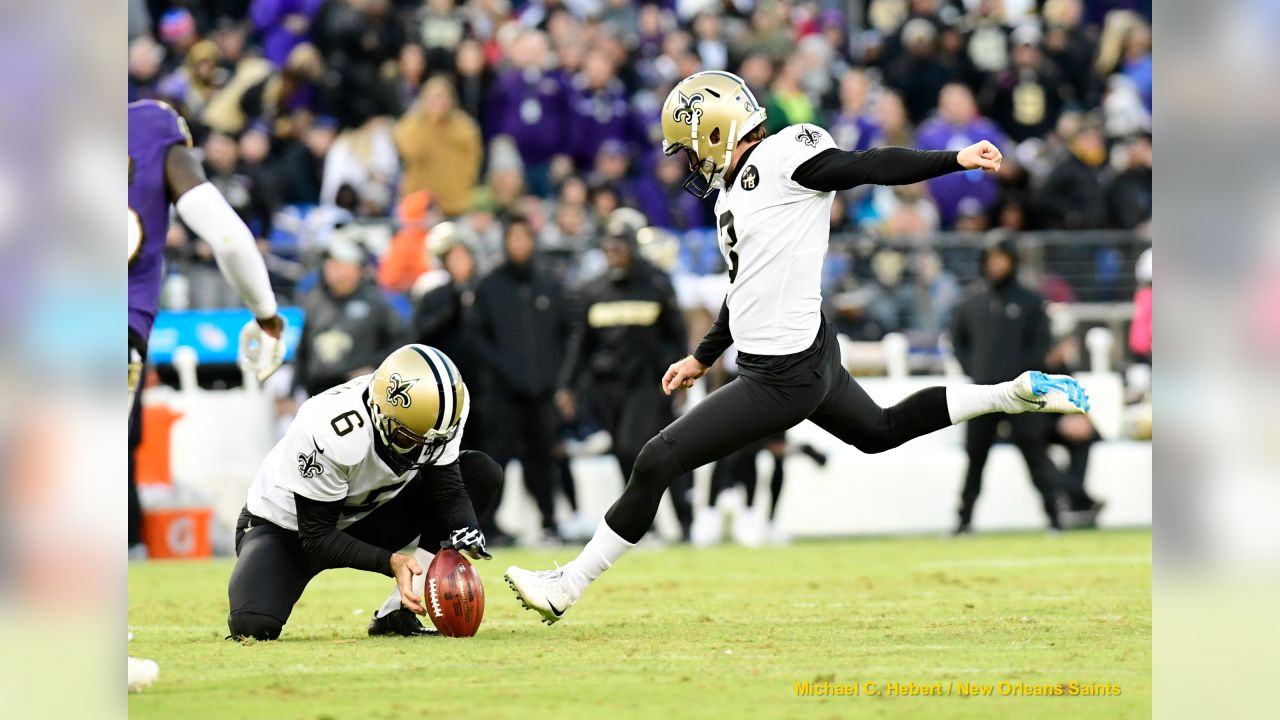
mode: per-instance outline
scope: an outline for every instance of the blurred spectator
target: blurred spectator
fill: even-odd
[[[649,439],[675,419],[672,401],[653,380],[688,352],[686,328],[673,288],[665,275],[639,257],[634,230],[612,222],[602,244],[607,264],[605,275],[585,285],[558,379],[556,403],[565,422],[573,423],[582,412],[608,432],[612,440],[611,450],[624,477],[629,477],[640,450]],[[671,491],[684,537],[688,537],[693,512],[687,493],[689,483],[686,477],[684,494],[675,487]]]
[[[956,150],[981,140],[988,140],[1004,151],[1011,151],[999,128],[990,120],[979,115],[976,103],[970,90],[961,84],[947,84],[938,96],[938,115],[919,126],[915,147],[921,149]],[[960,202],[966,198],[974,198],[986,211],[995,203],[998,193],[995,177],[980,170],[947,174],[929,181],[928,186],[938,206],[944,227],[950,228],[955,220]]]
[[[311,33],[315,45],[327,61],[332,74],[336,76],[335,97],[342,99],[330,109],[345,127],[361,126],[374,116],[399,114],[402,109],[398,105],[394,85],[387,82],[380,71],[384,64],[396,60],[405,42],[405,29],[390,12],[390,0],[331,0],[323,4],[313,19]]]
[[[1025,371],[1042,367],[1046,360],[1050,342],[1049,322],[1041,297],[1017,282],[1017,250],[1006,240],[996,240],[987,245],[980,260],[985,281],[973,288],[956,308],[951,320],[950,333],[955,356],[974,383],[993,384],[1011,380]],[[957,534],[968,533],[975,504],[981,489],[983,469],[1002,423],[1007,423],[1011,440],[1021,451],[1052,528],[1060,529],[1057,502],[1058,472],[1048,458],[1046,440],[1049,416],[1033,413],[1010,415],[994,413],[976,417],[966,423],[966,447],[969,463],[961,498]]]
[[[1039,49],[1040,32],[1034,25],[1022,25],[1012,33],[1012,63],[1008,69],[992,76],[983,91],[985,106],[990,108],[990,115],[1001,127],[1009,138],[1018,142],[1043,135],[1053,129],[1062,106],[1064,82],[1057,68],[1043,58]]]
[[[872,257],[873,282],[868,285],[869,294],[864,311],[867,317],[879,330],[881,336],[891,332],[899,332],[905,329],[913,303],[912,290],[903,280],[907,262],[900,251],[889,249],[882,249]]]
[[[486,184],[492,196],[493,209],[498,213],[517,212],[526,187],[523,161],[514,141],[508,136],[499,136],[490,143],[488,173]]]
[[[875,142],[874,146],[888,146],[911,147],[915,142],[915,130],[908,117],[900,95],[890,90],[883,90],[880,94],[876,105],[875,123],[879,126],[880,132],[879,141]]]
[[[879,186],[872,188],[869,201],[859,216],[865,227],[876,229],[888,237],[918,237],[939,228],[939,214],[937,208],[930,198],[924,183],[901,186]]]
[[[1049,229],[1085,229],[1105,227],[1107,215],[1106,200],[1103,189],[1103,173],[1108,151],[1100,128],[1094,121],[1064,117],[1060,130],[1065,146],[1057,151],[1047,176],[1033,188],[1033,200],[1038,210],[1040,225]]]
[[[773,64],[768,55],[760,50],[752,49],[740,62],[738,73],[757,96],[769,87],[773,76]]]
[[[445,222],[431,229],[431,256],[441,269],[423,275],[413,290],[417,297],[412,322],[412,341],[438,348],[454,361],[467,384],[471,399],[471,410],[463,443],[469,450],[486,446],[483,420],[487,404],[486,385],[476,343],[472,340],[472,331],[476,324],[475,309],[478,274],[467,231],[454,223]]]
[[[170,72],[178,68],[193,45],[200,40],[194,17],[188,8],[179,7],[167,10],[161,15],[158,27],[159,38],[169,50],[162,63],[165,72]]]
[[[827,128],[838,147],[845,150],[864,150],[876,145],[880,135],[880,129],[874,118],[869,114],[867,104],[871,84],[863,70],[853,70],[846,73],[841,79],[839,89],[840,110],[830,118]]]
[[[1150,27],[1144,18],[1129,10],[1117,10],[1107,14],[1098,45],[1098,52],[1093,69],[1098,77],[1106,78],[1115,73],[1122,73],[1136,86],[1147,110],[1151,112],[1152,68]]]
[[[158,81],[164,52],[160,45],[151,36],[143,34],[130,41],[128,53],[128,82],[130,102],[154,97],[155,86]]]
[[[933,249],[925,248],[916,251],[912,257],[912,266],[914,278],[911,290],[913,296],[910,314],[910,334],[911,346],[915,348],[932,349],[937,348],[939,339],[948,329],[953,308],[961,297],[961,286],[954,274],[946,269],[939,254]]]
[[[220,52],[216,44],[208,40],[201,40],[192,46],[183,65],[161,81],[156,93],[188,114],[195,115],[200,114],[218,86],[226,81],[225,72],[219,66]]]
[[[969,22],[971,27],[965,45],[965,53],[972,68],[980,75],[989,75],[1004,71],[1009,65],[1009,39],[1012,29],[1009,25],[1005,5],[1001,0],[980,0]]]
[[[399,189],[403,195],[422,190],[429,191],[434,197],[441,212],[448,218],[458,217],[468,209],[479,174],[483,147],[479,128],[475,121],[457,108],[453,89],[446,78],[438,76],[427,81],[417,102],[395,126],[394,140],[404,165],[404,176]]]
[[[493,78],[493,72],[486,60],[484,48],[478,40],[466,39],[459,44],[455,61],[452,65],[450,76],[454,85],[458,106],[471,117],[477,119],[485,117],[485,103]]]
[[[626,147],[622,142],[615,140],[609,140],[601,145],[594,159],[594,164],[588,180],[593,184],[603,184],[611,186],[620,194],[624,192],[630,161],[630,157]]]
[[[414,43],[408,43],[401,48],[394,75],[395,90],[395,97],[398,106],[406,108],[406,112],[411,112],[411,107],[422,91],[425,82],[427,78],[427,56],[421,45]]]
[[[456,6],[454,0],[428,0],[423,3],[416,19],[417,27],[417,36],[421,47],[425,48],[427,56],[427,64],[431,67],[447,67],[466,32],[466,22],[461,9]]]
[[[307,396],[313,396],[347,380],[373,371],[383,358],[403,340],[401,322],[376,285],[364,276],[366,253],[357,240],[359,233],[350,229],[331,240],[322,265],[321,282],[302,299],[305,320],[295,357],[295,387],[304,391]]]
[[[307,41],[312,19],[323,4],[325,0],[251,0],[249,11],[255,30],[259,33],[263,56],[277,66],[282,66],[295,46]]]
[[[428,215],[433,198],[425,189],[406,194],[397,207],[397,220],[400,226],[382,257],[378,269],[378,281],[383,288],[400,293],[408,292],[423,274],[431,269],[427,244],[428,235],[427,231]]]
[[[603,143],[610,141],[628,143],[631,135],[631,114],[622,83],[616,77],[612,62],[603,52],[593,51],[586,54],[581,72],[568,79],[569,122],[573,131],[568,134],[568,151],[579,170],[589,169]]]
[[[651,225],[674,230],[688,230],[706,226],[710,223],[709,204],[700,200],[684,190],[683,185],[688,174],[687,163],[683,155],[659,158],[653,172],[642,175],[630,185],[627,201],[645,214]]]
[[[290,142],[280,154],[277,170],[282,202],[286,204],[302,204],[313,205],[319,202],[326,157],[336,138],[337,132],[337,122],[333,117],[322,116],[314,119],[300,139]]]
[[[565,89],[557,79],[546,72],[551,58],[545,33],[527,29],[511,42],[509,56],[512,66],[497,79],[489,94],[486,111],[486,136],[507,135],[512,137],[523,161],[526,180],[531,191],[540,196],[548,196],[553,188],[549,178],[550,161],[554,155],[565,150],[569,121],[569,109]]]
[[[1120,228],[1135,228],[1151,219],[1153,205],[1152,143],[1150,134],[1142,134],[1132,139],[1114,154],[1114,165],[1119,171],[1110,184],[1107,191],[1108,208],[1112,224]]]
[[[766,128],[769,134],[776,134],[790,125],[815,122],[817,118],[813,105],[801,85],[801,79],[804,72],[803,63],[799,56],[792,55],[780,67],[774,78],[764,103],[766,111]]]
[[[331,103],[331,89],[321,82],[327,67],[318,50],[313,45],[302,43],[293,48],[280,71],[268,75],[245,88],[239,97],[237,110],[244,115],[225,129],[235,132],[243,122],[257,120],[268,123],[279,133],[285,130],[291,114],[299,109],[317,112],[327,111]],[[245,80],[250,80],[262,72],[259,65],[251,64],[243,69]]]
[[[520,461],[525,484],[538,506],[545,539],[557,538],[551,480],[553,462],[552,451],[559,425],[552,399],[568,333],[568,317],[560,286],[544,273],[535,262],[535,234],[526,219],[515,215],[506,221],[505,242],[506,260],[480,282],[476,292],[474,340],[486,373],[486,391],[490,397],[485,434],[486,452],[504,467],[516,458]]]
[[[1096,40],[1082,23],[1083,15],[1083,0],[1047,0],[1043,7],[1045,26],[1043,48],[1045,54],[1061,71],[1064,81],[1064,100],[1078,107],[1090,107],[1096,105],[1098,98],[1098,82],[1092,71],[1093,60],[1096,52]]]
[[[727,70],[729,59],[729,52],[728,47],[722,35],[722,24],[718,15],[713,12],[702,12],[695,17],[692,24],[693,31],[696,37],[694,48],[704,68],[708,70]]]
[[[320,198],[322,204],[336,203],[339,188],[345,185],[353,187],[362,203],[356,214],[385,215],[392,206],[392,190],[400,173],[399,160],[390,122],[383,118],[376,117],[368,120],[362,126],[343,130],[335,140],[326,158]]]
[[[926,119],[936,104],[940,104],[939,95],[945,85],[957,79],[955,70],[939,58],[936,46],[937,30],[934,24],[924,18],[914,18],[903,26],[901,36],[904,53],[885,69],[885,82],[901,94],[905,107],[912,122],[918,123]]]
[[[762,51],[775,63],[780,63],[789,58],[794,48],[792,35],[789,31],[789,8],[786,3],[776,2],[758,2],[750,17],[751,26],[749,34],[744,38],[743,46]]]
[[[203,146],[205,171],[208,178],[258,239],[270,238],[274,212],[278,209],[279,203],[274,180],[263,165],[270,148],[266,129],[258,125],[246,131],[240,144],[234,137],[218,132],[210,133]],[[194,300],[201,307],[233,305],[235,301],[224,303],[212,298]],[[241,157],[241,147],[249,150],[249,157]],[[219,293],[218,298],[224,297],[225,293]],[[228,287],[227,292],[235,293]]]

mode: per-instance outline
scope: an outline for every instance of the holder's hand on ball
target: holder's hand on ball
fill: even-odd
[[[441,543],[442,548],[451,547],[461,553],[466,553],[472,560],[487,559],[493,559],[485,547],[485,537],[480,530],[468,527],[463,527],[452,532],[449,538]]]
[[[670,395],[677,389],[692,387],[696,381],[708,372],[709,368],[690,355],[671,365],[666,372],[662,381],[662,387],[665,394]]]
[[[426,611],[421,598],[412,591],[412,580],[414,576],[423,574],[423,570],[412,555],[393,553],[391,557],[390,565],[401,595],[401,601],[404,606],[416,614],[424,615]]]

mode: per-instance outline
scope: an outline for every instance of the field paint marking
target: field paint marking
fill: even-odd
[[[1086,564],[1150,564],[1152,559],[1150,554],[1133,554],[1129,555],[1093,555],[1035,558],[980,558],[943,561],[932,561],[915,564],[915,568],[942,569],[953,568],[958,566],[969,567],[985,567],[1008,568]]]

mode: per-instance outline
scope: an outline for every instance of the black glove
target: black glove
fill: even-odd
[[[441,542],[441,549],[451,547],[457,551],[466,553],[472,560],[487,559],[493,558],[485,549],[485,538],[481,530],[468,527],[463,527],[452,532],[447,540]]]

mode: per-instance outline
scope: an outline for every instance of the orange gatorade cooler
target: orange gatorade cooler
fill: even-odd
[[[154,559],[185,559],[208,558],[212,555],[210,526],[213,512],[210,507],[179,507],[143,510],[143,539],[148,549],[149,556]]]

